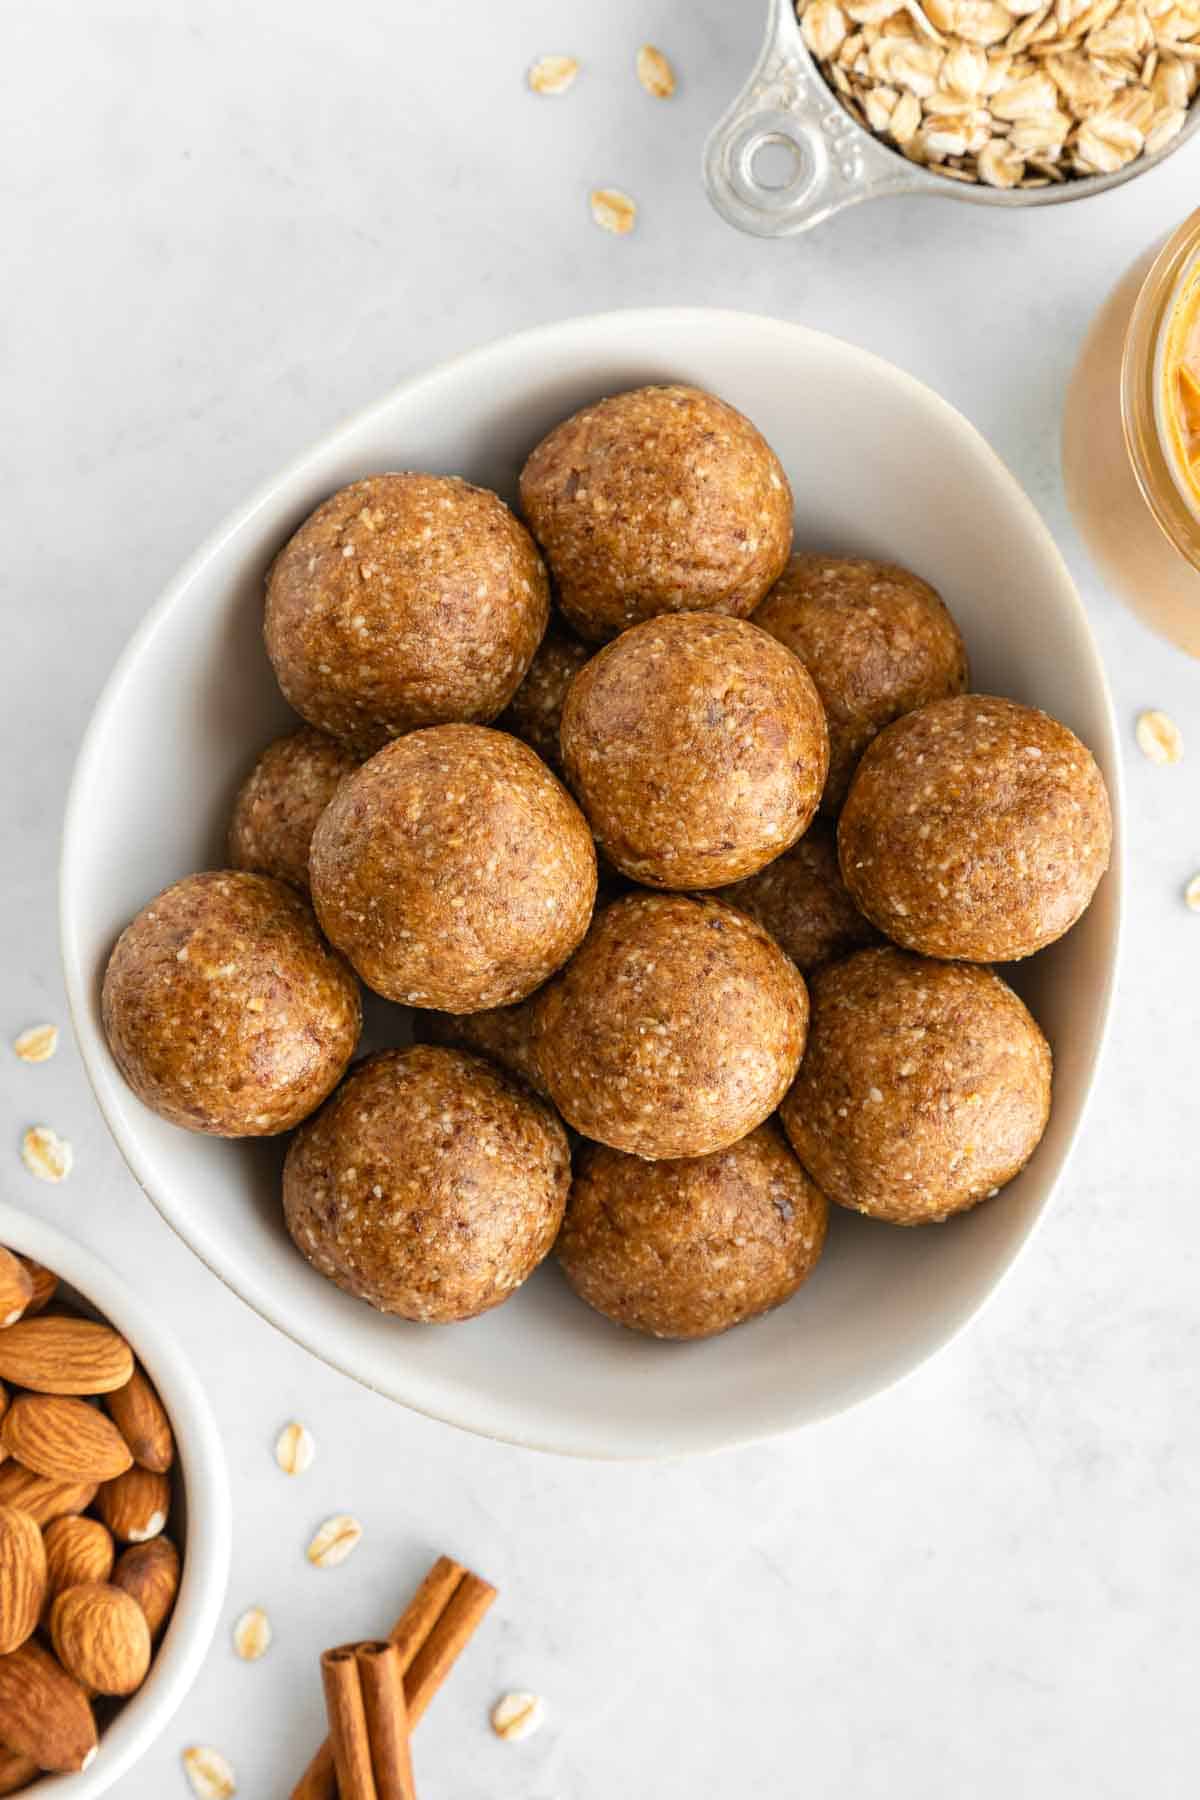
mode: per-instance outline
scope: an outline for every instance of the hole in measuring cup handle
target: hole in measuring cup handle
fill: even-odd
[[[730,186],[739,199],[748,206],[775,211],[791,210],[808,200],[828,173],[828,149],[819,135],[800,126],[795,118],[780,110],[754,115],[737,129],[728,143],[726,166]]]
[[[726,217],[745,230],[772,236],[802,230],[857,199],[865,171],[861,139],[851,119],[831,97],[800,114],[790,108],[762,108],[729,123],[710,142],[707,171],[710,194]]]

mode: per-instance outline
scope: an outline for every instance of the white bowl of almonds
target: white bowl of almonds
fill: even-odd
[[[226,1588],[231,1542],[230,1498],[220,1439],[201,1386],[172,1340],[138,1297],[100,1261],[46,1223],[0,1204],[0,1382],[3,1386],[0,1475],[0,1792],[62,1792],[92,1800],[126,1772],[166,1724],[190,1686],[210,1643]]]

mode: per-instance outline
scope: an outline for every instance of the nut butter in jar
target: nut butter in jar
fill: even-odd
[[[1113,587],[1151,625],[1193,655],[1200,656],[1200,210],[1163,245],[1142,258],[1119,283],[1092,326],[1068,390],[1063,439],[1064,479],[1078,529]]]

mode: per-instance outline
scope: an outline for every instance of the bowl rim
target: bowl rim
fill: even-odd
[[[207,1655],[225,1601],[232,1550],[232,1507],[225,1455],[211,1405],[192,1364],[169,1331],[106,1262],[56,1226],[9,1203],[0,1200],[0,1242],[43,1263],[85,1299],[128,1340],[161,1396],[175,1436],[177,1463],[187,1502],[187,1535],[180,1587],[172,1617],[144,1684],[100,1737],[99,1752],[86,1770],[67,1774],[42,1774],[29,1789],[30,1794],[54,1793],[62,1783],[80,1800],[93,1800],[129,1771],[164,1730],[192,1686]],[[129,1717],[141,1702],[141,1716]]]
[[[428,1418],[516,1448],[605,1462],[665,1462],[767,1442],[860,1407],[902,1385],[947,1349],[993,1300],[1038,1232],[1075,1155],[1090,1110],[1109,1042],[1125,935],[1123,828],[1125,784],[1113,698],[1086,609],[1057,541],[1023,486],[976,426],[933,388],[893,362],[844,338],[788,319],[731,308],[674,305],[609,309],[555,319],[483,341],[419,370],[320,434],[230,510],[178,569],[130,635],[102,687],[77,751],[64,813],[59,862],[59,931],[68,1007],[89,1085],[117,1149],[142,1192],[188,1249],[237,1298],[294,1344],[359,1385]],[[1033,1219],[984,1292],[949,1322],[941,1339],[909,1366],[890,1374],[868,1393],[779,1422],[712,1433],[679,1449],[661,1451],[606,1448],[535,1431],[489,1429],[469,1406],[447,1400],[438,1406],[398,1395],[373,1381],[325,1348],[315,1348],[258,1299],[251,1299],[195,1245],[157,1197],[134,1140],[127,1142],[105,1099],[104,1082],[112,1078],[91,1013],[88,974],[82,964],[73,930],[73,850],[81,822],[86,769],[122,703],[123,691],[143,653],[208,562],[280,492],[303,476],[312,461],[385,416],[400,400],[411,401],[452,374],[466,374],[495,358],[580,334],[652,329],[661,337],[668,359],[673,332],[706,325],[779,336],[781,350],[801,338],[816,345],[831,344],[876,378],[900,386],[989,462],[1057,578],[1063,604],[1074,616],[1090,654],[1090,671],[1107,727],[1110,769],[1106,771],[1113,821],[1112,857],[1107,874],[1112,915],[1111,946],[1100,1001],[1100,1028],[1085,1091],[1059,1164]]]

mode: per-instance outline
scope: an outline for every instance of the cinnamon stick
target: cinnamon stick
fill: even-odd
[[[495,1590],[448,1557],[438,1557],[389,1635],[395,1642],[405,1676],[405,1690],[410,1731],[426,1708],[452,1664],[495,1597]],[[334,1761],[329,1741],[322,1743],[290,1795],[290,1800],[338,1800]],[[446,1627],[441,1623],[461,1589],[465,1589],[468,1581],[472,1584]],[[444,1642],[433,1645],[434,1632],[441,1636],[454,1635],[456,1646],[447,1657]],[[413,1666],[427,1645],[430,1651],[414,1680]]]
[[[321,1659],[321,1670],[330,1734],[330,1744],[339,1800],[379,1800],[373,1773],[366,1713],[354,1646],[343,1646],[325,1652]]]
[[[416,1800],[409,1742],[409,1728],[400,1657],[396,1645],[389,1641],[360,1643],[355,1653],[366,1721],[371,1763],[378,1800]]]

